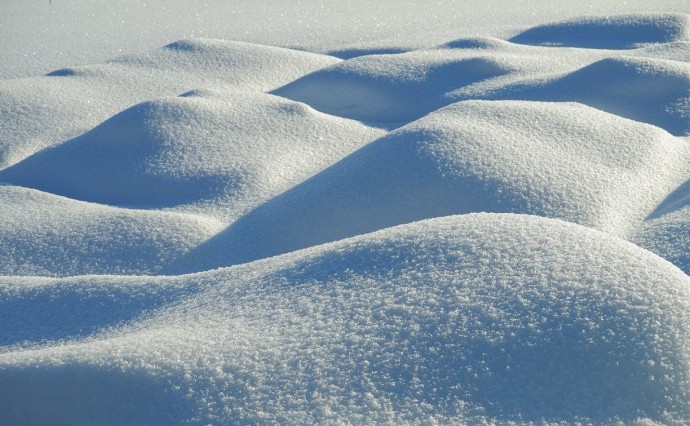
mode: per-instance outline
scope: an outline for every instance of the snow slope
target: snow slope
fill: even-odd
[[[678,14],[647,14],[645,15],[623,15],[608,17],[600,17],[580,18],[542,25],[531,28],[511,38],[512,42],[534,45],[559,46],[613,49],[628,49],[647,44],[670,43],[680,41],[688,41],[690,37],[690,23],[688,15]]]
[[[690,420],[690,5],[672,0],[585,5],[578,2],[409,3],[203,2],[117,0],[97,7],[85,0],[49,2],[51,21],[39,5],[9,0],[0,5],[0,76],[19,77],[0,80],[0,424],[512,424],[582,424],[685,425]],[[96,52],[74,53],[95,39],[71,37],[61,61],[49,49],[68,39],[63,32],[41,47],[36,42],[55,27],[90,32],[102,43]],[[121,32],[122,17],[151,25]],[[40,60],[16,59],[33,48]]]
[[[264,204],[232,224],[229,228],[189,255],[196,263],[218,258],[216,266],[245,262],[424,218],[483,211],[521,213],[560,218],[622,236],[627,235],[690,175],[690,144],[658,128],[624,119],[580,104],[503,101],[471,101],[458,103],[434,112],[373,142],[302,184]]]
[[[121,56],[101,65],[93,65],[55,70],[43,77],[31,77],[0,82],[0,114],[4,117],[0,132],[0,167],[11,165],[40,150],[81,134],[126,108],[141,102],[161,97],[176,96],[195,89],[240,88],[244,91],[265,91],[286,83],[306,73],[337,62],[337,58],[271,47],[216,40],[191,40],[172,43],[158,50],[144,54]]]
[[[304,105],[266,94],[241,91],[191,91],[182,97],[148,101],[127,109],[82,135],[40,152],[0,172],[0,180],[82,200],[129,207],[158,208],[202,203],[211,204],[205,213],[213,212],[222,217],[234,217],[292,186],[360,147],[383,132],[352,121],[324,115]]]
[[[686,136],[690,134],[690,64],[678,61],[657,59],[612,57],[603,59],[574,72],[558,77],[511,84],[489,91],[481,98],[490,99],[519,99],[557,102],[572,101],[581,103],[634,120],[653,124],[679,136]],[[460,95],[460,99],[467,98],[475,98],[475,94]]]
[[[93,279],[69,279],[3,284],[3,341],[23,343],[0,354],[1,411],[9,423],[93,421],[107,425],[135,422],[249,423],[256,422],[406,422],[424,419],[440,422],[537,421],[632,422],[643,417],[656,421],[687,420],[690,415],[690,279],[677,268],[630,243],[584,227],[533,215],[461,215],[414,223],[272,259],[188,277],[93,283]],[[157,306],[166,298],[169,305],[146,313],[137,321],[112,324],[141,306]],[[45,329],[31,311],[52,310],[52,327]],[[80,337],[80,327],[93,328],[92,338]],[[103,299],[109,302],[95,313],[89,309]],[[35,397],[42,401],[43,410],[31,410]],[[51,298],[73,309],[57,310]],[[76,322],[73,308],[84,312]]]
[[[160,273],[188,252],[223,228],[222,222],[193,215],[124,209],[82,202],[20,187],[1,185],[0,193],[0,275],[37,275],[56,276],[90,274],[145,274]]]
[[[670,261],[688,274],[690,274],[690,226],[690,179],[665,199],[637,231],[632,240],[637,244],[657,254]]]

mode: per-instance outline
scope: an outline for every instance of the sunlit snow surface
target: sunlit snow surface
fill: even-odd
[[[689,424],[690,416],[690,15],[678,12],[593,15],[469,36],[465,31],[439,41],[438,34],[378,43],[325,39],[319,49],[285,33],[300,49],[210,38],[183,39],[147,52],[135,50],[102,63],[64,67],[42,75],[0,80],[0,424],[330,424],[334,423],[433,424]]]

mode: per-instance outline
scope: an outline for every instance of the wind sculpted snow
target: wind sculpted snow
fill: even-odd
[[[53,146],[79,135],[124,109],[146,100],[169,96],[176,96],[193,89],[240,88],[244,91],[263,91],[280,86],[306,73],[337,62],[336,58],[291,50],[233,42],[209,40],[176,42],[151,53],[119,57],[105,64],[56,70],[46,76],[0,81],[0,116],[4,117],[0,131],[0,167],[6,167],[46,147]]]
[[[526,28],[520,19],[496,22],[486,31],[448,30],[452,15],[434,13],[440,27],[413,34],[408,26],[387,29],[385,41],[369,35],[311,34],[332,56],[295,49],[192,37],[145,53],[133,52],[96,65],[62,67],[42,76],[0,81],[0,424],[546,424],[690,424],[690,56],[688,5],[636,14],[631,2],[593,6],[559,3],[556,23],[537,13]],[[492,7],[463,10],[486,23]],[[257,27],[275,34],[281,23],[265,21]],[[590,16],[594,9],[618,14]]]
[[[643,419],[665,422],[690,419],[690,279],[677,268],[632,244],[589,228],[534,216],[481,214],[448,217],[410,224],[260,262],[187,277],[156,279],[157,287],[128,284],[95,286],[87,280],[53,280],[20,287],[4,284],[3,341],[17,334],[42,346],[10,346],[0,357],[0,412],[9,423],[91,419],[115,425],[132,420],[207,423],[221,418],[224,423],[284,422],[315,423],[344,422],[404,423],[430,419],[440,423],[546,422],[629,423]],[[77,337],[53,342],[55,328],[44,329],[28,312],[42,308],[51,293],[85,313],[80,318],[85,327],[108,326],[88,339]],[[108,316],[120,318],[128,292],[155,300],[175,288],[183,296],[137,320],[112,328]],[[55,312],[52,323],[60,331],[73,323],[73,311]],[[92,314],[88,307],[106,297],[113,301]],[[35,395],[41,396],[42,410],[31,409]],[[70,393],[60,387],[70,383]]]
[[[192,91],[181,97],[146,102],[127,109],[83,135],[36,154],[0,173],[0,180],[82,200],[127,207],[156,208],[196,205],[188,208],[197,212],[212,213],[225,219],[233,218],[324,168],[383,133],[353,121],[321,114],[304,105],[262,93],[227,91],[220,92]]]
[[[432,217],[481,211],[521,213],[561,218],[622,236],[627,235],[690,174],[690,146],[685,141],[674,137],[659,128],[620,118],[580,104],[507,101],[467,101],[448,106],[373,142],[302,184],[264,204],[235,222],[225,231],[189,254],[191,263],[216,260],[218,266],[258,259],[399,224]]]
[[[680,41],[688,41],[690,37],[690,20],[687,14],[647,14],[645,15],[628,15],[608,17],[586,17],[538,26],[527,30],[511,38],[512,42],[527,44],[592,48],[627,49],[653,43],[670,43]]]
[[[223,223],[217,220],[186,214],[124,209],[78,201],[20,187],[0,185],[0,275],[39,275],[56,276],[90,274],[151,274],[159,272],[222,229]]]

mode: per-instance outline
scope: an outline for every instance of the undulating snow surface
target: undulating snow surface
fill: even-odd
[[[178,16],[143,33],[126,34],[42,76],[33,71],[56,61],[45,46],[36,49],[46,60],[29,66],[11,45],[0,58],[13,58],[16,68],[0,66],[0,86],[0,425],[87,424],[593,424],[682,425],[690,423],[690,7],[685,3],[576,6],[559,2],[516,4],[488,0],[483,8],[438,1],[428,6],[384,2],[354,8],[310,2],[274,5],[207,2],[201,15],[177,2],[120,0],[130,17]],[[0,5],[0,48],[9,29],[46,20],[41,13],[31,17],[16,0]],[[96,20],[115,6],[51,0],[56,29],[70,13]],[[108,59],[98,56],[125,42],[127,48]],[[91,43],[77,40],[66,51]],[[103,31],[121,24],[103,21]],[[27,35],[27,49],[38,39]]]
[[[190,40],[172,43],[155,51],[143,54],[118,57],[106,64],[60,69],[43,76],[0,81],[0,114],[3,118],[3,124],[0,128],[0,166],[8,166],[44,148],[81,134],[130,106],[146,100],[175,96],[194,89],[214,90],[235,88],[250,92],[263,92],[284,84],[306,73],[337,62],[337,58],[265,46],[215,40]]]
[[[38,423],[66,419],[99,423],[194,422],[400,422],[429,420],[441,423],[490,421],[605,422],[618,419],[626,424],[643,417],[662,422],[687,419],[690,413],[690,277],[656,255],[615,237],[577,225],[534,216],[481,214],[454,216],[413,223],[250,264],[178,278],[121,279],[92,277],[52,280],[3,279],[3,342],[10,346],[0,357],[0,410],[10,423]],[[43,409],[30,409],[39,400]]]
[[[690,175],[690,147],[686,141],[674,137],[659,128],[621,118],[580,104],[503,101],[469,101],[457,103],[432,113],[375,141],[321,173],[264,204],[240,219],[200,248],[197,261],[202,262],[220,254],[219,263],[230,261],[239,263],[425,218],[481,211],[522,213],[561,218],[622,236],[626,235]]]

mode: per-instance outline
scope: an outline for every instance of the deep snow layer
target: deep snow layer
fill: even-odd
[[[339,57],[245,43],[206,39],[182,40],[150,52],[122,56],[103,64],[58,69],[45,76],[0,81],[0,424],[54,424],[413,423],[680,424],[690,423],[690,100],[690,50],[688,14],[661,13],[578,18],[473,37],[459,32],[406,53],[394,40],[382,51],[365,42],[338,49]]]
[[[457,216],[414,223],[276,258],[218,271],[177,278],[121,279],[3,280],[2,341],[23,346],[8,346],[0,358],[0,412],[10,424],[96,422],[100,424],[208,422],[406,422],[423,420],[468,423],[483,421],[612,422],[615,418],[627,424],[642,418],[663,422],[690,420],[690,278],[672,265],[630,243],[581,226],[533,216],[484,214]],[[32,409],[35,400],[41,400],[41,410]],[[50,324],[44,327],[45,313],[50,312]],[[93,337],[83,338],[85,327]]]

